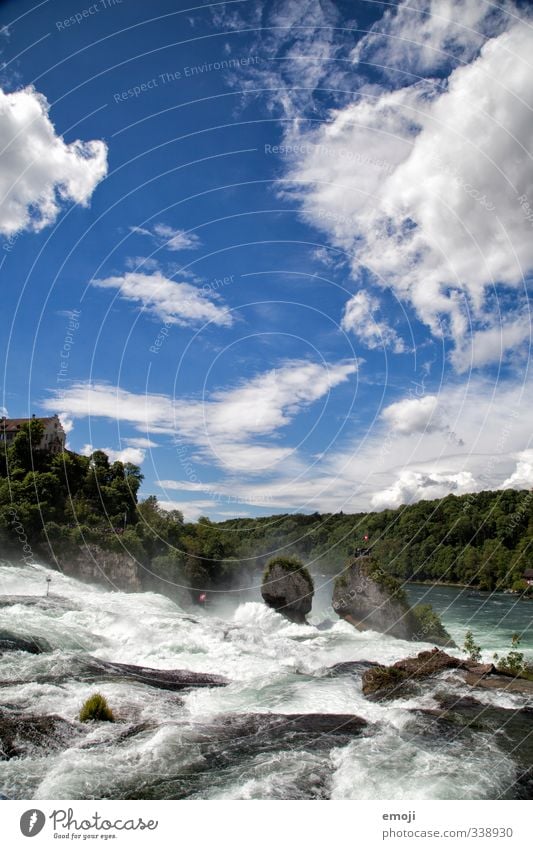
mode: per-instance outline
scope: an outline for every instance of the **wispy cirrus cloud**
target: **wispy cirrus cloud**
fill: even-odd
[[[148,237],[154,241],[157,246],[172,252],[197,249],[201,244],[199,237],[194,233],[188,232],[182,229],[177,229],[161,222],[159,222],[150,227],[131,226],[129,231],[135,234]]]
[[[318,459],[307,465],[301,461],[295,468],[280,464],[268,478],[256,480],[241,473],[231,473],[219,480],[193,481],[183,475],[178,479],[162,479],[157,483],[164,491],[179,492],[214,498],[219,508],[225,504],[253,505],[266,514],[276,509],[301,511],[344,512],[391,508],[425,499],[439,499],[451,493],[458,494],[510,487],[521,489],[533,487],[533,454],[530,448],[530,422],[533,415],[533,394],[517,382],[501,381],[497,388],[483,380],[472,380],[467,387],[459,385],[444,387],[437,396],[417,399],[406,397],[385,407],[364,441],[359,435],[347,434],[342,443],[336,443]],[[453,435],[460,428],[461,441]]]
[[[91,281],[91,285],[96,288],[116,290],[120,298],[140,305],[146,311],[166,323],[184,326],[206,322],[216,325],[228,327],[232,325],[234,320],[232,314],[224,305],[218,293],[199,288],[187,282],[172,280],[157,270],[150,274],[138,271]]]
[[[326,397],[337,386],[348,381],[357,372],[358,362],[353,360],[324,365],[300,360],[283,362],[279,367],[261,373],[232,387],[211,393],[202,400],[191,398],[174,399],[167,395],[138,394],[102,383],[76,383],[43,402],[46,410],[55,410],[60,399],[62,409],[74,419],[99,417],[130,424],[146,434],[166,433],[191,446],[197,459],[208,460],[224,468],[245,470],[251,473],[272,467],[293,453],[291,446],[273,445],[264,441],[289,425],[294,418],[315,402]]]

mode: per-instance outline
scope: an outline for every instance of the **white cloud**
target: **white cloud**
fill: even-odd
[[[464,372],[470,367],[481,367],[488,364],[501,362],[509,350],[517,354],[527,341],[531,347],[531,318],[528,314],[511,320],[507,316],[499,325],[472,333],[470,340],[455,351],[452,356],[452,361],[458,372]]]
[[[73,430],[74,426],[74,422],[71,416],[67,412],[63,412],[59,414],[59,418],[64,431],[67,435]]]
[[[12,93],[6,93],[0,89],[0,136],[2,140],[0,158],[0,233],[9,236],[23,230],[38,231],[53,223],[59,214],[62,203],[70,201],[86,207],[97,185],[107,175],[107,147],[103,141],[96,140],[85,142],[78,140],[67,145],[57,133],[48,115],[50,107],[45,97],[30,86]]]
[[[533,171],[530,151],[533,92],[530,83],[533,30],[521,21],[485,44],[476,60],[455,69],[443,86],[429,80],[391,92],[375,86],[360,90],[356,102],[332,112],[328,123],[316,130],[296,129],[286,139],[292,144],[303,144],[304,155],[294,160],[283,186],[299,198],[305,219],[325,231],[334,244],[350,253],[354,275],[359,275],[362,265],[372,271],[377,284],[393,288],[399,300],[409,302],[437,337],[444,332],[455,341],[454,364],[464,370],[470,362],[470,335],[499,326],[501,321],[494,295],[495,287],[512,287],[518,294],[525,274],[533,268],[533,240],[529,210],[533,205]],[[512,328],[503,327],[501,343],[512,347],[524,326],[520,322]],[[485,359],[483,336],[478,336],[475,365]]]
[[[168,512],[178,510],[182,513],[186,522],[195,522],[200,516],[215,513],[217,506],[216,502],[209,500],[186,501],[164,500],[158,500],[158,504],[163,510]]]
[[[154,448],[159,447],[157,443],[150,439],[145,437],[137,437],[131,438],[124,438],[121,440],[129,446],[136,448]]]
[[[371,507],[377,510],[399,507],[404,504],[411,504],[423,499],[428,500],[442,498],[451,493],[458,495],[468,493],[476,489],[476,481],[470,472],[428,474],[411,470],[406,470],[401,472],[398,478],[390,487],[373,495],[371,499]]]
[[[405,71],[417,75],[432,74],[452,64],[469,62],[477,53],[488,36],[494,36],[510,23],[507,11],[513,12],[515,8],[513,4],[504,1],[503,8],[482,0],[418,0],[414,5],[406,0],[402,0],[392,9],[386,10],[383,16],[358,43],[352,54],[354,61],[372,63],[378,71],[388,72],[391,76],[399,71]]]
[[[533,487],[533,449],[526,449],[518,454],[517,459],[516,467],[513,473],[503,483],[501,488],[530,489]]]
[[[97,450],[101,450],[106,454],[111,462],[120,461],[124,463],[131,463],[137,465],[141,465],[144,460],[146,452],[140,448],[129,447],[124,449],[118,450],[106,447]],[[83,446],[80,453],[86,456],[90,456],[96,449],[93,445],[88,443]]]
[[[223,306],[219,295],[214,292],[200,289],[190,283],[174,281],[157,272],[146,274],[138,272],[127,272],[121,276],[112,276],[104,279],[92,280],[91,285],[98,288],[118,290],[120,297],[133,302],[141,304],[146,311],[158,317],[162,322],[184,326],[201,322],[209,322],[221,326],[231,326],[233,318],[228,309]]]
[[[427,431],[444,429],[445,425],[437,419],[436,414],[439,399],[434,395],[427,395],[421,398],[408,398],[390,405],[382,412],[382,417],[393,430],[403,434],[423,433]]]
[[[269,110],[293,118],[300,118],[308,109],[316,116],[318,107],[315,95],[317,90],[329,90],[329,98],[343,97],[342,89],[352,89],[343,85],[349,66],[349,53],[353,45],[352,27],[356,28],[356,22],[342,16],[336,4],[330,0],[273,0],[273,2],[239,4],[239,8],[229,7],[214,8],[212,13],[215,24],[225,31],[232,29],[258,33],[257,41],[249,46],[251,56],[267,57],[266,61],[250,64],[245,77],[241,69],[229,79],[244,96],[248,90],[252,98],[257,98],[257,90],[263,90]]]
[[[379,309],[379,300],[364,290],[360,290],[347,302],[341,322],[341,326],[345,331],[354,333],[360,341],[370,349],[391,347],[395,353],[401,353],[405,351],[405,346],[403,341],[393,329],[383,320],[377,320],[374,316]]]
[[[159,263],[154,257],[136,256],[126,257],[125,264],[128,270],[139,271],[144,272],[142,273],[159,270]]]
[[[301,460],[294,468],[282,463],[270,476],[258,480],[242,470],[216,481],[191,480],[182,474],[181,480],[160,480],[163,489],[203,494],[207,498],[217,492],[217,502],[231,505],[256,505],[265,515],[277,509],[302,511],[351,512],[389,507],[418,500],[440,498],[450,493],[460,494],[490,489],[528,486],[533,456],[526,450],[531,438],[531,421],[533,417],[533,393],[530,385],[501,381],[495,386],[478,378],[465,385],[451,385],[443,388],[428,405],[434,412],[408,398],[398,402],[390,417],[381,416],[365,439],[352,435],[342,444],[335,444],[308,467]],[[454,436],[453,429],[461,429],[461,443]],[[235,506],[235,514],[240,514],[240,507]]]
[[[357,371],[358,363],[353,360],[323,365],[305,361],[286,361],[281,367],[264,372],[234,387],[214,392],[203,400],[189,399],[150,394],[139,395],[105,384],[77,383],[60,392],[61,404],[72,418],[99,417],[131,423],[144,433],[169,433],[197,448],[197,455],[190,457],[187,449],[184,455],[190,463],[207,458],[225,467],[254,473],[286,460],[293,450],[260,441],[290,424],[294,417],[318,400],[329,395],[333,388],[347,381]],[[55,394],[42,405],[47,409],[55,409],[58,398]]]
[[[154,240],[157,245],[173,252],[184,250],[197,249],[201,243],[199,238],[196,234],[180,229],[175,229],[163,223],[157,223],[150,228],[135,226],[130,227],[130,231],[138,235],[147,236]]]

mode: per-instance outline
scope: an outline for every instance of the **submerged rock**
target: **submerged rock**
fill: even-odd
[[[32,606],[44,610],[63,610],[67,611],[74,610],[79,610],[79,607],[69,599],[63,597],[50,594],[49,596],[41,595],[0,595],[0,608],[17,605]]]
[[[336,677],[344,675],[350,675],[359,677],[369,669],[379,666],[378,662],[364,661],[346,661],[344,662],[340,662],[327,668],[325,675],[325,677]]]
[[[302,562],[293,557],[279,557],[271,560],[267,565],[263,578],[261,590],[262,596],[266,604],[293,622],[305,625],[307,613],[311,612],[314,589],[312,578]]]
[[[485,689],[493,689],[526,695],[533,696],[533,681],[524,678],[501,674],[497,669],[488,675],[484,674],[480,674],[475,670],[468,670],[463,673],[463,679],[468,685]]]
[[[6,651],[22,651],[34,654],[39,654],[51,651],[51,647],[43,638],[28,636],[23,637],[1,628],[0,633],[0,653]]]
[[[436,693],[435,698],[440,706],[435,709],[419,709],[414,712],[417,716],[424,716],[433,726],[437,739],[452,734],[456,737],[474,732],[487,734],[503,753],[511,757],[516,763],[516,780],[508,786],[501,798],[520,799],[531,799],[533,795],[533,736],[530,731],[533,726],[533,707],[506,708],[495,705],[484,704],[469,696],[459,697],[454,694]]]
[[[161,670],[147,667],[111,662],[92,657],[84,660],[83,667],[79,677],[85,680],[125,680],[134,681],[163,690],[178,690],[190,687],[210,687],[225,686],[229,683],[227,679],[221,676],[205,673],[199,673],[188,670]]]
[[[27,714],[13,714],[5,712],[0,712],[0,759],[6,760],[16,757],[44,755],[67,748],[71,745],[73,738],[82,735],[79,727],[56,715],[34,716]]]
[[[238,733],[240,740],[254,741],[254,747],[262,737],[264,746],[266,742],[269,747],[282,736],[297,737],[301,735],[308,736],[322,735],[349,736],[358,735],[370,725],[366,720],[355,715],[349,714],[282,714],[261,713],[243,715],[233,714],[224,716],[220,718],[226,733],[231,734]]]

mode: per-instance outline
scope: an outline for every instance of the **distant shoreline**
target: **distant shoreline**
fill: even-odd
[[[485,594],[489,596],[497,593],[499,594],[513,596],[519,600],[532,601],[533,599],[533,595],[527,595],[523,593],[512,592],[503,590],[484,590],[471,585],[450,582],[418,581],[409,580],[404,583],[404,585],[414,585],[436,587],[450,587],[466,589],[479,593]]]

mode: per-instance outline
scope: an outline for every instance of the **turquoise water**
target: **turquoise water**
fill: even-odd
[[[515,595],[500,593],[484,593],[466,588],[409,584],[406,588],[411,603],[430,603],[440,615],[443,622],[458,645],[462,645],[466,631],[470,628],[476,641],[484,651],[503,653],[511,648],[511,638],[514,632],[521,634],[520,650],[533,659],[533,600],[522,600]]]

